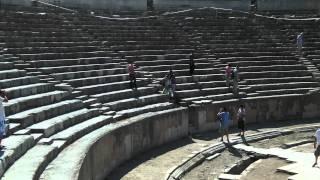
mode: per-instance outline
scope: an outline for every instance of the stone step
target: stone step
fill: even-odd
[[[16,99],[10,99],[9,102],[8,102],[4,104],[5,110],[6,115],[12,115],[31,108],[34,108],[50,104],[51,103],[57,102],[69,96],[70,94],[69,92],[65,91],[50,91],[52,92],[47,92],[28,96],[24,97],[14,98]]]
[[[135,61],[139,60],[144,61],[161,60],[179,59],[185,59],[189,58],[190,54],[167,54],[163,55],[148,55],[132,56],[126,56],[125,58],[131,61]]]
[[[251,53],[249,52],[253,50],[252,48],[237,48],[236,50],[233,48],[226,48],[220,47],[222,48],[218,48],[214,49],[214,52],[217,54],[221,53],[224,54],[234,53],[236,51],[237,55],[239,53]],[[255,51],[266,52],[277,52],[290,51],[295,51],[296,49],[296,47],[267,47],[259,48],[261,47],[257,47],[254,49]]]
[[[180,49],[164,50],[149,50],[145,49],[147,50],[139,50],[123,51],[119,51],[119,53],[125,56],[148,55],[163,55],[169,53],[174,53],[185,54],[189,53],[194,50],[192,49]]]
[[[132,109],[127,109],[116,112],[116,115],[113,117],[117,120],[118,118],[119,120],[122,119],[133,117],[138,115],[150,112],[154,112],[161,111],[174,108],[176,106],[172,103],[168,102],[166,102],[162,103],[152,104],[140,107],[130,108]]]
[[[193,82],[191,83],[186,83],[180,84],[176,84],[176,91],[184,90],[199,89],[199,84]]]
[[[45,168],[47,164],[57,156],[58,152],[58,147],[51,145],[36,145],[36,146],[27,151],[24,155],[13,164],[5,173],[2,178],[3,180],[18,179],[38,179]]]
[[[24,77],[20,77],[16,78],[6,79],[0,80],[0,87],[4,89],[7,88],[15,87],[20,86],[21,86],[29,84],[35,84],[40,82],[39,78],[38,78],[35,76],[26,76]]]
[[[169,60],[165,59],[166,60],[160,60],[144,61],[140,61],[140,60],[135,62],[135,64],[139,67],[150,66],[154,66],[169,65],[173,65],[180,64],[189,65],[190,60],[188,59]],[[208,63],[208,59],[196,59],[194,60],[195,64],[204,63]]]
[[[83,122],[70,127],[51,136],[49,138],[53,140],[53,141],[62,140],[67,142],[67,144],[69,144],[75,140],[83,136],[88,133],[101,127],[112,122],[112,117],[110,116],[100,115],[102,116],[95,117],[91,119],[87,120]]]
[[[311,76],[303,76],[301,77],[282,77],[270,78],[266,78],[258,79],[260,78],[254,79],[246,79],[243,81],[238,83],[241,84],[260,84],[267,83],[265,84],[278,83],[295,82],[309,82],[313,81],[313,77]]]
[[[220,61],[226,63],[232,63],[234,61],[242,61],[242,60],[246,61],[250,60],[251,61],[256,61],[263,60],[261,61],[272,60],[295,60],[297,59],[293,56],[258,56],[254,57],[232,57],[224,58],[220,58]]]
[[[196,64],[196,68],[193,73],[195,75],[202,75],[215,73],[219,73],[219,70],[214,68],[199,69],[202,67],[197,67],[201,65],[200,64]],[[175,69],[172,69],[175,75],[178,76],[186,76],[190,75],[190,69],[183,69],[179,70]],[[165,71],[154,71],[150,72],[154,78],[163,78],[170,72],[167,70]],[[210,67],[211,65],[212,64],[208,64],[207,67]]]
[[[291,89],[298,88],[307,88],[318,87],[319,85],[319,83],[317,82],[293,82],[289,83],[279,83],[267,84],[263,84],[247,85],[253,90],[258,91],[265,90],[282,89],[286,89],[293,88]]]
[[[101,84],[93,85],[83,87],[79,87],[75,89],[80,91],[84,92],[82,93],[93,95],[91,94],[96,94],[108,92],[120,90],[128,89],[130,88],[129,81],[120,81],[122,82],[117,82]],[[145,86],[147,83],[148,85],[148,79],[144,78],[139,78],[141,79],[137,79],[137,85],[138,87]]]
[[[14,69],[10,69],[12,70],[6,70],[0,71],[0,78],[1,80],[4,79],[18,78],[19,77],[26,76],[26,71],[22,70]]]
[[[298,64],[298,61],[294,60],[275,60],[259,61],[253,61],[247,60],[245,61],[233,61],[231,64],[234,66],[244,67],[249,66],[265,66],[282,65],[293,65]],[[225,64],[221,64],[222,67],[225,67],[228,63],[229,62],[225,62]]]
[[[81,37],[77,36],[75,37],[67,36],[63,37],[49,36],[39,36],[35,35],[31,37],[27,37],[20,35],[18,36],[10,36],[10,41],[8,41],[8,36],[0,36],[0,41],[4,41],[8,44],[10,44],[12,42],[59,42],[59,41],[63,42],[68,41],[91,41],[92,39],[92,37],[84,37],[86,36]],[[13,30],[11,31],[17,31],[15,30],[17,29]]]
[[[40,122],[53,117],[72,111],[83,107],[82,101],[78,100],[65,100],[67,101],[62,101],[57,103],[39,107],[32,109],[20,112],[16,114],[7,117],[11,123],[19,123],[23,126],[21,127],[26,127],[38,122]]]
[[[201,90],[199,89],[190,89],[192,90],[188,90],[176,91],[176,93],[178,97],[183,99],[186,98],[190,97],[201,96],[202,94]]]
[[[209,88],[201,89],[203,95],[212,95],[221,94],[225,94],[229,92],[230,92],[230,88],[226,87],[217,87],[215,88]]]
[[[11,62],[2,62],[1,57],[0,59],[0,71],[5,70],[14,69],[14,64]]]
[[[103,103],[115,101],[121,99],[128,99],[134,97],[138,97],[138,96],[151,94],[156,92],[156,88],[152,87],[138,87],[137,90],[127,89],[115,91],[104,93],[92,95],[90,96],[99,100],[98,101]]]
[[[207,45],[214,49],[217,48],[236,48],[234,49],[241,48],[249,48],[253,49],[258,48],[264,48],[279,47],[288,46],[288,44],[278,43],[265,43],[262,42],[258,43],[249,43],[227,44],[214,44],[208,43],[210,44],[204,44],[203,42],[203,45]]]
[[[46,48],[53,47],[58,47],[58,48],[62,47],[66,47],[85,46],[97,46],[101,45],[101,42],[99,41],[70,41],[52,42],[45,42],[47,41],[39,42],[33,42],[17,41],[13,41],[15,42],[10,42],[10,44],[6,44],[6,47],[11,48],[30,48],[36,47],[40,48],[42,47]]]
[[[125,68],[114,68],[112,69],[104,69],[94,70],[82,71],[72,72],[56,73],[50,74],[54,77],[59,80],[66,80],[71,79],[70,81],[82,78],[89,78],[95,76],[103,76],[119,74],[123,74],[127,73],[127,69]]]
[[[200,75],[193,75],[193,80],[197,82],[201,82],[216,81],[220,81],[225,80],[225,78],[224,74],[214,74],[210,73],[212,74]]]
[[[241,78],[245,79],[262,78],[268,78],[285,77],[293,77],[310,76],[311,74],[311,73],[305,70],[293,70],[291,71],[269,71],[251,72],[241,72],[239,73]]]
[[[8,137],[4,139],[3,138],[2,145],[3,145],[7,148],[6,149],[1,157],[0,176],[2,176],[7,169],[13,164],[29,149],[33,146],[34,146],[35,142],[34,137],[31,135],[12,135]]]
[[[156,45],[152,44],[148,44],[134,45],[129,45],[123,44],[121,45],[114,45],[110,46],[110,49],[115,51],[119,51],[136,50],[147,49],[151,50],[168,49],[180,49],[193,48],[190,44],[178,45],[170,45],[166,44],[160,45],[161,44]]]
[[[99,46],[78,46],[66,47],[60,46],[62,47],[41,47],[23,48],[8,48],[8,53],[15,54],[28,54],[45,53],[67,53],[74,52],[97,51],[101,50]]]
[[[94,117],[99,115],[99,111],[96,109],[86,109],[86,108],[78,110],[58,116],[52,118],[32,125],[26,129],[30,129],[32,133],[41,133],[43,134],[45,138],[49,137],[58,132],[66,129],[74,125],[82,122],[86,120]]]
[[[197,82],[198,84],[202,89],[207,88],[213,88],[222,87],[226,87],[226,81],[224,80],[220,80],[222,81],[213,81],[201,82]]]
[[[72,72],[83,71],[81,72],[90,71],[107,69],[120,68],[120,64],[119,63],[115,63],[99,64],[89,63],[91,64],[79,65],[62,66],[54,67],[56,66],[50,67],[45,67],[37,68],[42,72],[47,74],[60,73]]]
[[[158,103],[163,102],[168,100],[168,98],[166,95],[160,94],[152,94],[150,95],[142,96],[135,98],[124,99],[116,101],[110,102],[103,104],[104,106],[111,107],[109,108],[113,111],[119,111],[127,108],[128,107],[137,107],[144,106],[148,104]]]
[[[265,71],[277,71],[294,70],[306,70],[306,67],[304,65],[300,64],[296,64],[292,65],[277,65],[261,66],[251,66],[243,67],[239,67],[240,71],[244,72],[248,72]]]
[[[81,87],[91,85],[106,83],[119,82],[124,81],[128,81],[129,79],[129,75],[127,74],[118,74],[116,75],[112,75],[102,76],[92,77],[77,79],[76,79],[67,80],[63,81],[73,86],[74,87]],[[138,78],[140,77],[139,74],[136,74],[136,78]]]
[[[99,56],[94,57],[90,56],[92,57],[81,57],[77,59],[64,59],[48,60],[44,60],[30,61],[31,64],[36,67],[50,67],[74,65],[78,65],[95,64],[104,64],[109,62],[112,63],[111,58],[107,57],[97,57]]]
[[[283,89],[269,90],[257,91],[254,93],[248,93],[247,95],[248,97],[259,96],[268,96],[275,95],[292,94],[305,94],[307,93],[311,90],[313,90],[313,88],[291,88],[289,89]]]
[[[4,89],[6,92],[7,96],[11,99],[28,96],[31,95],[48,92],[53,90],[54,88],[53,84],[47,83],[35,83],[37,84],[33,84],[18,86]]]

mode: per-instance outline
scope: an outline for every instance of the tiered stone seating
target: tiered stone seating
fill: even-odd
[[[106,42],[105,45],[110,45],[112,49],[130,61],[134,61],[138,67],[138,71],[148,77],[152,77],[154,80],[159,81],[167,74],[170,68],[174,71],[177,81],[177,96],[184,101],[190,102],[193,100],[204,99],[206,95],[213,94],[219,90],[207,82],[220,75],[213,74],[218,71],[212,67],[212,59],[203,57],[197,49],[195,49],[195,43],[187,40],[183,32],[177,28],[175,24],[157,18],[145,19],[126,21],[116,20],[108,22],[105,26],[94,27],[94,25],[87,25],[86,28],[100,40]],[[192,51],[199,57],[195,59],[196,69],[193,77],[189,73],[189,56]],[[199,85],[202,81],[203,85]],[[101,24],[106,23],[102,21]],[[226,88],[224,91],[228,91]]]
[[[290,40],[294,42],[296,41],[297,34],[301,33],[299,32],[304,32],[304,38],[303,53],[303,57],[307,58],[309,60],[319,69],[320,67],[320,47],[319,49],[320,37],[319,32],[316,30],[318,29],[320,25],[318,21],[314,20],[293,20],[289,21],[284,21],[280,24],[282,24],[282,28],[286,31],[288,35]],[[319,72],[319,71],[315,74],[316,77]]]
[[[213,9],[204,9],[171,14],[152,18],[132,19],[105,19],[83,14],[64,14],[16,12],[10,11],[0,12],[0,41],[6,49],[0,51],[0,88],[7,91],[10,101],[5,105],[7,117],[10,122],[10,136],[4,139],[4,145],[8,147],[1,159],[0,175],[4,174],[3,179],[37,179],[48,164],[67,146],[88,133],[110,123],[149,112],[164,111],[178,106],[168,100],[167,96],[160,93],[159,83],[171,67],[175,73],[177,81],[177,95],[183,101],[189,103],[200,100],[226,100],[248,96],[269,96],[277,94],[304,94],[318,88],[319,84],[296,55],[292,32],[299,30],[299,23],[287,26],[283,22],[258,16],[253,21],[249,14],[237,13],[230,11],[217,11]],[[223,70],[227,63],[240,66],[240,96],[235,96],[225,85]],[[313,29],[320,24],[307,22],[305,30],[308,41],[305,48],[307,57],[317,63],[317,49],[318,33]],[[127,61],[134,61],[137,66],[137,79],[138,87],[135,91],[129,87],[127,68]],[[196,71],[193,75],[189,75],[189,54],[195,52]]]
[[[263,19],[263,20],[258,19],[255,23],[249,19],[249,14],[244,14],[228,11],[217,11],[213,9],[207,11],[189,12],[184,16],[192,16],[192,18],[187,18],[181,19],[181,17],[176,21],[183,24],[184,28],[191,33],[204,44],[212,48],[220,62],[217,66],[223,74],[223,68],[229,63],[234,66],[238,65],[240,69],[240,91],[246,92],[247,96],[255,96],[279,94],[304,94],[318,86],[318,82],[316,82],[312,75],[300,61],[295,56],[295,48],[291,40],[280,33],[275,24],[276,20]]]
[[[131,40],[136,40],[133,38],[138,38],[140,37],[130,36],[132,32],[123,25],[119,25],[115,22],[103,20],[99,20],[91,17],[80,17],[75,23],[85,29],[97,39],[103,42],[106,47],[105,50],[112,51],[115,56],[121,61],[121,65],[117,68],[111,69],[109,75],[103,71],[92,71],[92,73],[100,77],[90,77],[86,79],[79,79],[82,77],[66,81],[86,94],[89,94],[91,98],[96,98],[107,110],[106,114],[113,114],[115,119],[126,118],[134,116],[145,112],[156,111],[172,108],[174,104],[167,102],[168,98],[164,95],[158,94],[156,86],[149,86],[150,80],[148,76],[142,72],[136,72],[138,89],[134,90],[129,89],[128,79],[129,79],[126,67],[126,60],[131,60],[128,55],[124,60],[123,56],[127,55],[126,53],[114,48],[119,45],[120,46],[129,46]],[[147,43],[148,37],[146,33],[146,37],[141,36]],[[142,29],[141,26],[133,24],[133,26]],[[147,49],[146,51],[142,51],[139,53],[148,53]],[[120,28],[123,33],[118,32]],[[89,71],[85,74],[88,75]],[[105,76],[102,76],[104,72]]]
[[[108,52],[101,50],[98,43],[84,33],[77,31],[77,26],[73,27],[62,19],[56,18],[53,14],[47,15],[28,13],[6,13],[1,17],[2,26],[0,31],[3,36],[7,52],[15,54],[18,59],[5,54],[6,59],[1,61],[1,88],[7,90],[10,101],[6,106],[6,112],[12,128],[10,132],[15,134],[4,140],[6,147],[14,152],[3,157],[9,159],[2,167],[1,174],[16,160],[21,157],[4,175],[4,179],[9,179],[17,176],[16,167],[26,166],[26,160],[33,167],[32,171],[21,173],[24,178],[36,178],[45,166],[67,145],[87,133],[113,121],[112,117],[107,115],[99,116],[99,109],[87,109],[87,103],[83,99],[83,92],[87,95],[98,93],[114,92],[118,90],[128,91],[126,95],[140,94],[129,89],[127,72],[125,67],[107,57]],[[152,94],[155,90],[151,87],[145,87],[146,95],[135,99],[141,109],[140,111],[130,112],[130,116],[145,112],[153,108],[153,111],[160,110],[164,107],[169,108],[175,106],[171,103],[165,103],[166,99],[162,95]],[[61,82],[65,82],[77,89],[71,93],[72,88],[67,91],[56,90]],[[148,81],[144,78],[138,79],[138,86],[147,85]],[[110,109],[119,111],[123,110],[115,103]],[[121,96],[114,95],[114,101],[121,100]],[[163,107],[158,104],[148,108],[155,102],[162,102]],[[36,156],[38,164],[29,159]],[[78,99],[68,99],[79,95]],[[121,107],[127,108],[122,101]],[[12,139],[17,143],[9,144]],[[93,102],[97,102],[93,100],[84,99]],[[82,93],[77,94],[79,89]],[[16,67],[24,70],[15,69]],[[17,30],[12,32],[13,28]]]

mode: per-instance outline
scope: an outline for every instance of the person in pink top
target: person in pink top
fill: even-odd
[[[231,76],[232,68],[231,64],[228,64],[225,69],[225,76],[226,82],[226,86],[230,88],[230,82]]]
[[[129,78],[130,82],[130,88],[133,89],[133,88],[137,89],[136,81],[135,68],[136,68],[133,62],[130,62],[128,65]]]

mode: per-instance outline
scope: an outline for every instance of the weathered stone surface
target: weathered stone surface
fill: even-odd
[[[4,171],[11,165],[19,158],[29,149],[36,143],[31,135],[25,135],[13,136],[13,135],[9,137],[4,139],[3,141],[3,145],[6,146],[6,149],[1,157],[2,161],[0,162],[2,163],[0,167],[0,175],[3,175]]]
[[[226,174],[222,174],[219,176],[219,180],[239,180],[241,176],[240,175]]]
[[[47,145],[37,145],[31,149],[13,164],[6,172],[2,178],[2,179],[6,180],[21,179],[30,179],[28,180],[37,179],[40,175],[40,174],[47,164],[55,157],[58,152],[58,148],[53,146]]]
[[[129,119],[127,121],[123,121],[105,126],[79,139],[62,151],[55,160],[51,162],[39,179],[47,180],[60,178],[58,179],[88,179],[92,178],[97,179],[103,179],[106,174],[108,173],[122,162],[130,158],[136,154],[144,151],[150,148],[178,138],[187,135],[188,123],[188,115],[185,108],[179,108],[160,112],[150,113]],[[95,156],[86,156],[89,154],[94,155]],[[118,142],[118,138],[123,139]],[[104,145],[108,143],[108,147]]]

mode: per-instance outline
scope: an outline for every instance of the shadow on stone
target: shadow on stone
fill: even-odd
[[[235,148],[231,145],[233,144],[228,143],[224,143],[228,151],[232,154],[237,157],[240,157],[241,159],[242,155],[240,152],[241,151],[239,151]]]
[[[112,172],[111,173],[105,180],[118,180],[120,179],[127,174],[133,169],[147,161],[154,158],[166,153],[172,150],[185,146],[185,145],[194,143],[194,141],[190,138],[184,138],[168,144],[155,148],[151,150],[148,150],[148,152],[138,155],[137,157],[129,161],[127,161],[123,164],[121,165]]]
[[[248,146],[250,146],[250,145],[246,140],[245,136],[243,135],[241,135],[241,137],[243,144],[244,144]]]

